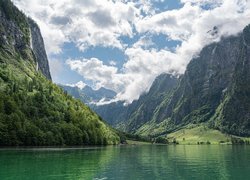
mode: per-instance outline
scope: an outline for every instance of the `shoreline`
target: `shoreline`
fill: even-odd
[[[249,146],[249,144],[233,144],[228,143],[220,144],[221,143],[215,144],[170,144],[152,143],[136,141],[131,141],[127,144],[109,145],[105,146],[99,145],[101,146],[96,145],[98,146],[10,146],[6,147],[6,146],[1,147],[0,145],[0,151],[5,150],[56,150],[69,150],[94,149],[98,149],[110,147],[137,146],[145,146],[143,145],[152,146],[219,146],[217,145],[222,146]]]

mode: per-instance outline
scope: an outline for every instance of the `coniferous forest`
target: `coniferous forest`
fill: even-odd
[[[1,0],[0,3],[0,43],[0,135],[0,146],[35,146],[68,145],[100,145],[115,144],[119,143],[119,138],[113,130],[97,115],[88,107],[78,100],[74,99],[64,91],[45,77],[44,69],[49,68],[42,64],[47,61],[46,54],[40,57],[38,52],[40,47],[44,48],[43,42],[34,41],[35,37],[31,40],[30,32],[34,29],[39,29],[33,20],[28,18],[14,6],[12,2],[8,0]],[[39,30],[36,36],[41,36]]]

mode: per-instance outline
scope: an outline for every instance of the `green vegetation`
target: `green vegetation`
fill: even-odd
[[[1,31],[8,36],[0,46],[0,146],[40,146],[63,145],[96,145],[117,144],[120,140],[119,136],[107,125],[102,120],[102,119],[81,102],[73,98],[49,80],[40,72],[36,70],[36,59],[30,47],[30,38],[27,32],[29,28],[26,17],[8,0],[4,0],[0,2],[0,11],[5,15],[0,22]],[[14,32],[8,33],[10,23],[18,29]],[[21,47],[17,46],[14,42],[18,42]],[[24,39],[19,37],[24,37],[29,39]]]
[[[7,20],[15,22],[18,27],[19,27],[23,34],[23,41],[28,44],[29,42],[29,38],[30,32],[27,20],[26,20],[27,18],[24,13],[20,12],[17,7],[16,8],[10,0],[1,0],[0,3],[0,11],[2,11],[5,15],[7,19]],[[2,28],[4,27],[0,28],[0,32],[4,29]]]
[[[156,139],[155,137],[154,143],[163,144],[169,144],[169,142],[166,138],[162,137],[157,137]]]
[[[175,132],[168,134],[166,138],[167,138],[169,142],[177,142],[180,144],[201,144],[199,145],[206,144],[249,144],[249,138],[244,138],[230,135],[221,133],[219,130],[216,130],[208,128],[206,124],[202,124],[200,125],[191,125],[187,126],[184,128]]]
[[[192,59],[188,65],[184,74],[177,79],[169,77],[158,77],[150,88],[149,92],[141,96],[138,101],[135,101],[121,111],[115,110],[119,116],[117,121],[109,122],[116,127],[120,125],[124,131],[145,136],[159,137],[181,129],[185,129],[187,125],[206,123],[209,128],[215,130],[203,131],[202,129],[203,134],[194,132],[189,133],[196,135],[190,137],[190,143],[208,144],[220,141],[225,142],[229,141],[241,144],[241,140],[232,140],[225,135],[226,134],[243,137],[250,137],[250,60],[249,56],[250,36],[250,24],[243,31],[236,36],[231,36],[223,38],[219,42],[213,43],[203,48],[198,56]],[[108,114],[113,115],[114,105],[106,105],[106,107],[98,107],[100,114],[105,118]]]
[[[129,145],[129,142],[136,142],[147,143],[151,143],[152,141],[151,137],[147,136],[143,136],[131,134],[119,131],[117,131],[118,136],[119,135],[121,143],[123,144],[127,144],[128,143]]]
[[[170,144],[170,142],[165,138],[160,136],[155,138],[154,138],[150,136],[143,136],[135,134],[130,134],[122,132],[116,132],[119,134],[121,141],[122,144],[134,144],[138,145],[149,144]]]
[[[4,64],[6,63],[0,65],[0,145],[67,145],[77,145],[88,144],[92,145],[99,144],[115,144],[119,142],[119,137],[94,113],[86,106],[79,101],[74,99],[39,73],[29,74],[30,76],[26,75],[23,71],[11,64]],[[20,65],[27,62],[20,59]],[[4,56],[1,53],[1,58]],[[23,67],[24,69],[28,67]]]
[[[141,95],[139,99],[134,101],[127,106],[123,106],[124,102],[121,101],[105,105],[93,107],[93,110],[97,112],[104,119],[110,124],[120,130],[135,134],[139,134],[145,136],[149,135],[149,133],[138,133],[140,130],[137,129],[143,129],[143,128],[147,129],[151,128],[144,127],[144,125],[151,125],[153,124],[151,120],[153,120],[156,125],[159,118],[155,116],[160,112],[165,110],[157,108],[162,102],[164,100],[165,105],[171,96],[175,87],[176,87],[178,83],[178,78],[174,77],[169,74],[161,74],[156,78],[151,87],[148,93]],[[156,127],[152,127],[151,130],[152,130]]]

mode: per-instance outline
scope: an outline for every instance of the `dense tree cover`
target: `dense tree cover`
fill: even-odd
[[[4,146],[29,145],[34,146],[57,145],[98,145],[115,144],[119,143],[119,136],[107,125],[102,120],[102,119],[81,102],[73,98],[45,77],[41,72],[36,70],[37,60],[30,46],[29,28],[27,17],[16,8],[10,0],[0,0],[0,34],[0,102],[0,146]]]
[[[152,142],[153,139],[149,136],[143,136],[135,134],[132,134],[120,131],[117,131],[117,133],[118,133],[121,140],[121,143],[126,143],[126,140],[140,141],[143,142]]]
[[[8,65],[2,65],[1,63],[0,70],[0,145],[79,145],[88,144],[92,145],[97,144],[115,144],[120,140],[101,120],[101,119],[86,106],[79,101],[74,99],[58,87],[46,79],[39,72],[33,78],[21,75],[22,77],[15,78],[15,73],[13,73]]]
[[[163,144],[168,144],[169,143],[167,139],[162,137],[158,137],[154,139],[156,140],[153,142]],[[175,144],[177,143],[172,142]]]

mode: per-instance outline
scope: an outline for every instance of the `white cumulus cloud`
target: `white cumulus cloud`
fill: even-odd
[[[135,7],[137,5],[133,2],[129,2],[125,3],[121,1],[114,1],[104,0],[100,1],[96,0],[59,0],[61,1],[55,0],[13,0],[14,3],[28,15],[32,17],[39,25],[45,40],[46,49],[49,54],[56,54],[61,52],[62,45],[66,42],[74,42],[79,49],[83,51],[92,46],[115,47],[121,49],[125,47],[120,40],[120,36],[126,36],[133,37],[133,22],[140,16],[140,9]]]
[[[82,90],[87,84],[82,81],[80,81],[75,84],[65,84],[68,86],[73,87],[77,87]]]
[[[15,4],[38,22],[45,40],[46,48],[49,54],[60,53],[62,45],[66,42],[73,42],[79,49],[83,51],[89,48],[98,46],[119,48],[126,55],[126,60],[120,70],[116,66],[115,61],[110,61],[109,65],[104,64],[102,60],[94,57],[90,58],[83,58],[69,59],[67,62],[71,69],[77,72],[86,79],[92,81],[97,88],[103,87],[114,90],[118,93],[116,100],[123,100],[131,102],[149,89],[156,76],[162,73],[183,74],[190,60],[199,53],[202,48],[210,43],[219,41],[221,37],[235,35],[243,30],[243,28],[250,23],[250,1],[246,0],[180,0],[183,6],[179,9],[159,11],[154,9],[153,0],[141,0],[137,1],[133,0],[83,0],[85,1],[77,0],[36,0],[32,1],[26,0],[13,0]],[[167,47],[160,49],[154,49],[153,43],[150,38],[159,34],[164,35],[166,39],[179,41],[182,43],[176,47],[174,51],[170,51]],[[138,40],[132,45],[123,44],[121,39],[124,36],[131,38],[138,36]]]

